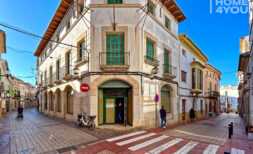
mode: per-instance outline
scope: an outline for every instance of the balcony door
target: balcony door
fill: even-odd
[[[124,33],[114,33],[112,34],[107,34],[106,37],[106,59],[107,65],[124,65],[125,61],[124,52]]]

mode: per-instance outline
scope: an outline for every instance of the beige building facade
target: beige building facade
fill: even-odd
[[[166,108],[168,124],[175,124],[178,120],[177,104],[178,100],[178,85],[179,71],[178,73],[179,55],[178,24],[185,18],[182,12],[174,1],[167,2],[163,1],[140,1],[135,0],[113,1],[66,1],[61,1],[59,7],[45,34],[58,43],[41,41],[38,48],[35,53],[38,58],[38,83],[40,90],[39,94],[40,110],[47,114],[63,118],[67,120],[76,120],[77,115],[81,112],[96,116],[96,123],[98,126],[106,124],[121,124],[136,127],[140,126],[151,127],[158,125],[159,121],[159,110],[162,105]],[[89,86],[89,92],[82,92],[79,87],[84,83]],[[158,102],[155,101],[155,96],[159,97]],[[60,18],[57,25],[52,25]]]
[[[193,108],[196,114],[196,119],[201,119],[209,117],[209,113],[214,111],[213,102],[210,100],[214,90],[215,91],[219,94],[219,89],[220,75],[219,71],[215,68],[208,64],[208,58],[189,36],[184,34],[179,36],[181,43],[180,69],[179,92],[180,96],[179,109],[180,116],[179,117],[179,121],[184,123],[190,121],[189,114],[190,110]],[[208,84],[206,84],[210,82],[211,84],[211,89],[213,86],[213,90],[208,88]],[[216,106],[218,109],[218,98],[217,100]],[[211,77],[211,73],[213,73]],[[217,109],[217,113],[219,112]]]

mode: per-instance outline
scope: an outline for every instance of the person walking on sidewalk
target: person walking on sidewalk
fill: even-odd
[[[162,106],[160,110],[161,126],[159,127],[164,128],[166,127],[166,109],[165,111],[164,106]]]

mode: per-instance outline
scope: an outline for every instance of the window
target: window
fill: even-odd
[[[51,85],[53,82],[53,68],[54,67],[50,66],[49,71],[49,75],[50,81],[49,81]]]
[[[159,12],[160,18],[162,18],[162,7],[160,7],[160,11]]]
[[[161,93],[161,104],[164,108],[166,111],[167,112],[171,112],[171,101],[170,97],[171,97],[170,87],[166,86],[164,86],[163,88],[162,86]]]
[[[45,71],[44,74],[44,80],[46,86],[47,84],[47,71]]]
[[[186,50],[182,49],[182,55],[185,56],[186,56]]]
[[[203,100],[200,100],[200,110],[203,115],[203,110],[204,112],[203,107]]]
[[[194,68],[192,68],[192,89],[196,89],[196,69]]]
[[[149,60],[153,61],[154,60],[155,50],[155,45],[154,41],[150,40],[152,39],[147,38],[146,41],[146,58]]]
[[[192,89],[196,89],[201,90],[203,89],[203,74],[202,70],[201,70],[197,68],[192,68]]]
[[[60,80],[60,60],[57,60],[56,63],[56,80]]]
[[[172,73],[172,69],[171,62],[170,52],[166,49],[164,49],[164,73]]]
[[[116,34],[107,34],[106,37],[106,59],[107,65],[121,65],[125,64],[124,49],[124,33],[118,33]]]
[[[40,78],[40,84],[43,85],[43,73],[41,73]]]
[[[186,72],[182,70],[181,73],[181,81],[183,82],[187,82],[187,72]]]
[[[70,20],[71,19],[68,19],[66,25],[66,31],[68,31],[71,25]]]
[[[171,30],[171,23],[170,19],[166,16],[165,17],[165,27],[169,30]]]
[[[78,11],[78,15],[81,15],[84,9],[84,3],[85,5],[84,0],[78,0],[78,9],[77,7]]]
[[[156,5],[151,1],[153,0],[148,0],[147,7],[148,11],[147,9],[148,13],[150,13],[155,16],[155,11]]]
[[[108,0],[108,4],[122,4],[122,0]]]
[[[65,56],[66,56],[65,59],[65,70],[66,68],[65,73],[66,75],[70,74],[70,52],[67,52]]]
[[[84,39],[79,42],[78,43],[78,50],[77,48],[78,52],[77,61],[81,61],[85,59],[84,56],[86,49],[86,42]]]

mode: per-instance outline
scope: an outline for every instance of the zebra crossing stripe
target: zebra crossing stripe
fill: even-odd
[[[157,142],[161,141],[169,137],[170,136],[163,135],[162,136],[152,139],[140,144],[138,144],[134,146],[128,148],[129,150],[134,151],[138,150],[145,147]]]
[[[237,148],[232,148],[231,153],[232,154],[245,154],[244,150],[236,149]]]
[[[220,146],[211,144],[209,145],[208,146],[204,151],[203,154],[216,154],[216,153],[218,150],[219,147]]]
[[[198,143],[199,142],[195,142],[191,141],[185,145],[173,154],[186,154],[187,153],[195,147]]]
[[[177,139],[174,139],[162,145],[157,147],[158,148],[153,149],[146,153],[147,154],[158,154],[167,149],[173,146],[182,141],[184,140],[180,138],[175,138]]]
[[[108,139],[105,141],[111,142],[126,138],[138,135],[146,133],[146,131],[140,131],[132,133],[131,133],[124,135],[123,135],[116,137]]]
[[[156,133],[151,133],[147,134],[137,137],[127,140],[120,142],[115,143],[120,146],[121,146],[132,143],[133,142],[141,140],[152,136],[156,135]]]

